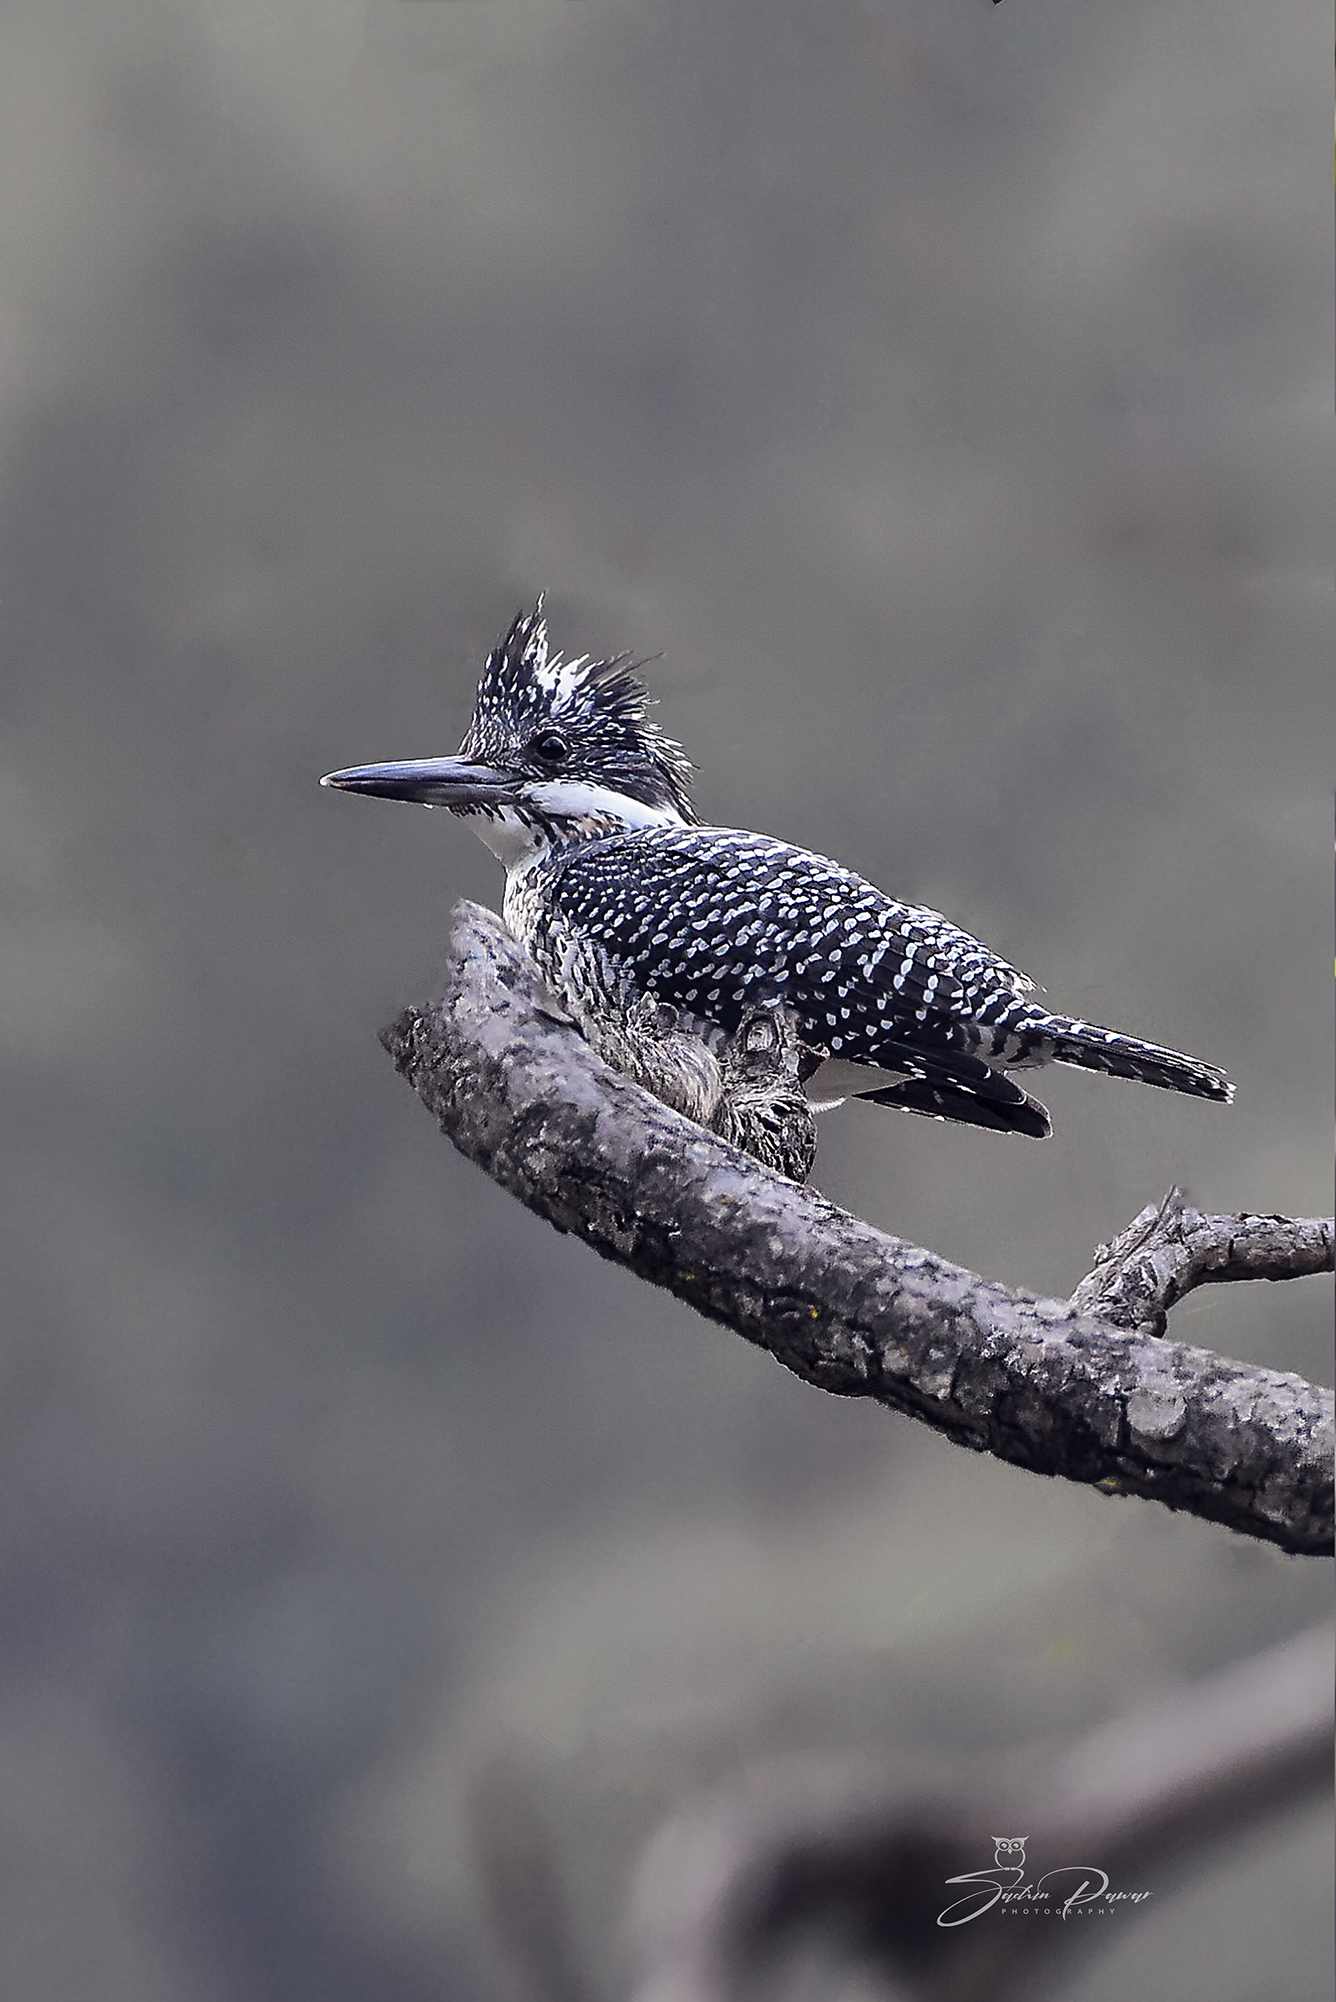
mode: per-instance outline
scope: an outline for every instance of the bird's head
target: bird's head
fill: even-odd
[[[478,833],[509,866],[545,847],[646,825],[692,823],[696,818],[690,792],[691,765],[680,748],[649,717],[649,698],[630,657],[569,659],[550,654],[542,597],[531,613],[520,615],[486,661],[469,728],[457,756],[352,768],[327,775],[323,785],[434,806],[474,818]]]

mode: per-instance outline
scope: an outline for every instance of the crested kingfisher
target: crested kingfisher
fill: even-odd
[[[324,786],[445,808],[468,822],[505,867],[504,918],[588,1039],[614,1066],[795,1179],[804,1179],[814,1148],[811,1114],[853,1097],[947,1121],[1044,1138],[1052,1129],[1047,1109],[1010,1074],[1059,1062],[1228,1103],[1233,1090],[1223,1072],[1196,1059],[1037,1005],[1028,978],[935,910],[896,900],[837,862],[763,834],[700,824],[692,801],[690,761],[650,716],[648,695],[630,656],[564,658],[550,651],[542,597],[486,657],[472,720],[458,755],[355,767],[328,774]]]

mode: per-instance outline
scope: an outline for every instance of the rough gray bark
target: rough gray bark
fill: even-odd
[[[1333,1220],[1270,1216],[1209,1217],[1188,1206],[1182,1191],[1173,1188],[1158,1205],[1149,1205],[1111,1244],[1099,1247],[1095,1267],[1073,1292],[1073,1306],[1122,1328],[1163,1335],[1168,1309],[1201,1284],[1247,1279],[1281,1280],[1333,1270]]]
[[[381,1035],[389,1054],[457,1148],[539,1215],[756,1343],[805,1380],[836,1394],[871,1396],[958,1441],[1034,1471],[1149,1498],[1305,1555],[1332,1551],[1332,1396],[1293,1375],[1247,1367],[1061,1302],[1006,1288],[875,1229],[810,1190],[785,1181],[611,1071],[576,1032],[497,916],[466,902],[457,910],[443,997],[426,1008],[408,1010]],[[1223,1256],[1193,1279],[1268,1276],[1331,1268],[1331,1229],[1279,1219],[1197,1219],[1190,1234],[1198,1250],[1214,1235],[1233,1246],[1253,1243],[1252,1225],[1267,1223],[1272,1240],[1326,1244],[1320,1260]],[[1143,1288],[1132,1316],[1155,1318]],[[1175,1265],[1173,1298],[1188,1289]]]

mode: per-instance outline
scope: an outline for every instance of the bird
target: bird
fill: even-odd
[[[792,1011],[762,1005],[745,1011],[734,1030],[712,1048],[671,1005],[643,993],[623,1010],[600,1012],[587,1020],[586,1037],[605,1061],[673,1109],[757,1159],[787,1180],[804,1183],[814,1162],[817,1142],[814,1111],[799,1079],[803,1053]]]
[[[503,917],[591,1044],[667,1102],[800,1181],[814,1149],[812,1116],[853,1098],[961,1125],[1043,1139],[1052,1129],[1049,1113],[1012,1075],[1052,1064],[1074,1066],[1225,1103],[1234,1093],[1224,1072],[1193,1057],[1039,1005],[1028,977],[936,910],[892,897],[838,862],[766,834],[701,823],[693,801],[691,760],[653,717],[641,661],[626,653],[568,658],[551,650],[543,596],[487,655],[470,724],[457,755],[352,767],[327,774],[320,783],[345,791],[444,808],[468,822],[506,869]]]
[[[761,1007],[748,1011],[727,1041],[720,1062],[720,1094],[709,1123],[718,1135],[792,1182],[805,1183],[817,1152],[816,1111],[801,1084],[802,1048],[792,1010]]]

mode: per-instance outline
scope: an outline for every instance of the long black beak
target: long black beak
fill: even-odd
[[[320,779],[322,785],[374,796],[457,809],[488,805],[503,806],[514,800],[517,781],[513,774],[454,756],[362,766],[334,772]]]

